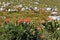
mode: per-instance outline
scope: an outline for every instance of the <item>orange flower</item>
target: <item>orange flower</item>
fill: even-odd
[[[40,20],[40,23],[43,24],[44,22],[44,20]]]
[[[31,19],[27,19],[29,18],[25,19],[24,18],[24,22],[29,23],[27,22],[31,22]]]
[[[7,17],[5,20],[6,23],[9,23],[10,21],[9,17],[8,19]]]
[[[47,20],[48,21],[52,20],[52,19],[48,17]]]
[[[45,38],[45,35],[40,35],[40,38],[43,38],[41,39]]]
[[[17,21],[18,23],[22,23],[23,21],[23,19],[18,19]]]
[[[41,27],[37,27],[37,30],[40,31],[43,29]]]

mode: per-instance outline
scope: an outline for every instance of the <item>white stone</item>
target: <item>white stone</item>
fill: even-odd
[[[10,5],[10,3],[7,3],[3,4],[4,5],[0,7],[6,7]]]
[[[50,14],[58,14],[58,12],[53,12]]]
[[[56,9],[55,7],[55,11],[58,11],[57,7]]]
[[[20,10],[22,11],[25,11],[26,9],[24,7]]]
[[[37,2],[35,2],[33,3],[38,5],[40,3]]]
[[[56,16],[50,16],[48,17],[54,20],[58,19],[57,18]]]
[[[23,7],[21,3],[20,5],[12,6],[15,8],[20,8],[18,7],[22,8]]]
[[[1,11],[5,10],[5,8],[0,8],[0,12]]]
[[[60,16],[50,16],[48,17],[54,20],[60,20]]]
[[[57,28],[57,30],[60,30],[60,28]]]
[[[35,7],[34,6],[34,10],[37,10],[39,8]]]
[[[9,9],[6,11],[10,12],[19,11],[16,9]]]
[[[12,11],[10,10],[12,9],[8,9],[8,12]]]
[[[34,7],[34,9],[35,11],[39,11],[38,7]]]
[[[21,3],[19,6],[19,7],[23,7]]]
[[[28,9],[30,8],[26,7],[24,8]]]
[[[2,2],[2,4],[5,4],[5,2]]]
[[[58,11],[58,9],[57,8],[53,8],[52,11],[53,12],[54,11]]]
[[[46,8],[47,11],[51,11],[52,8]]]

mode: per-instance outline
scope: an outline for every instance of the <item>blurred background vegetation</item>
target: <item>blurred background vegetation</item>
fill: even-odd
[[[20,12],[11,12],[13,13],[7,12],[1,12],[0,10],[0,16],[4,16],[10,18],[11,18],[12,21],[15,22],[17,18],[31,18],[33,21],[38,22],[38,20],[42,19],[46,19],[48,16],[49,14],[50,16],[50,13],[45,11],[41,11],[40,9],[39,13],[34,13],[33,11],[29,11],[25,12],[27,11],[23,12],[19,11]],[[5,1],[3,2],[10,2],[14,4],[14,5],[19,4],[23,4],[25,6],[29,6],[30,5],[34,7],[37,6],[39,8],[44,8],[49,7],[54,8],[52,7],[57,7],[60,12],[60,0],[39,0],[39,4],[37,5],[32,3],[38,0],[0,0],[1,2]],[[2,24],[4,20],[4,19],[0,17],[0,24]]]

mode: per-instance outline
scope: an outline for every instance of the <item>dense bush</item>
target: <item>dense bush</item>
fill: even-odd
[[[59,33],[60,29],[60,25],[58,21],[56,20],[51,20],[49,21],[45,21],[42,25],[46,28],[44,28],[48,33],[49,36],[51,40],[60,40],[59,37],[60,39],[60,31]]]
[[[43,20],[41,21],[40,22],[38,26],[35,26],[33,22],[29,19],[23,19],[25,20],[21,19],[19,19],[15,22],[17,23],[10,22],[10,19],[8,17],[6,20],[5,18],[4,24],[1,26],[0,31],[0,40],[59,40],[60,38],[60,30],[58,21],[54,20],[56,21],[47,21]]]

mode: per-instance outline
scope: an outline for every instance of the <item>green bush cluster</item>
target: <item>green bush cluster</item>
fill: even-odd
[[[60,31],[59,33],[60,29],[60,25],[58,21],[57,20],[53,20],[51,21],[46,21],[46,22],[42,24],[45,28],[45,29],[48,33],[48,37],[49,36],[51,40],[60,40]]]
[[[5,23],[1,26],[0,31],[0,40],[60,40],[60,26],[59,28],[60,24],[58,23],[59,22],[55,20],[53,21],[45,21],[44,23],[40,24],[39,25],[39,26],[34,25],[34,23],[33,22],[29,22],[15,23],[11,22],[9,23]],[[37,27],[38,27],[38,28],[37,29]]]

